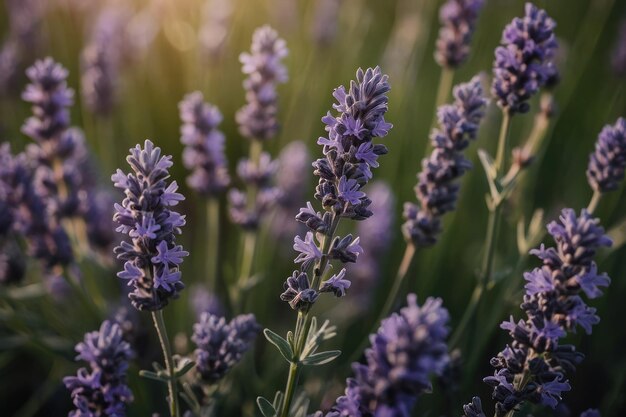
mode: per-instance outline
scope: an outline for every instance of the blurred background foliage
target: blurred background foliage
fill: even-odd
[[[320,118],[331,108],[333,87],[348,83],[357,68],[379,65],[389,74],[391,86],[388,120],[395,125],[385,142],[389,149],[374,177],[389,182],[396,196],[396,220],[390,252],[381,254],[381,269],[373,306],[356,319],[344,311],[322,302],[316,313],[338,325],[340,335],[330,343],[352,353],[371,329],[405,249],[399,227],[402,202],[415,200],[413,189],[428,139],[440,70],[433,58],[440,0],[337,0],[336,12],[319,22],[318,10],[322,1],[268,0],[206,0],[113,1],[43,0],[33,2],[43,9],[31,58],[51,56],[70,70],[69,85],[77,91],[71,122],[83,129],[104,184],[110,189],[108,177],[123,164],[128,148],[148,137],[174,157],[173,175],[187,198],[181,209],[188,221],[180,241],[191,254],[181,270],[188,290],[164,312],[178,352],[187,353],[193,315],[189,305],[194,283],[203,283],[207,238],[204,202],[184,185],[187,173],[181,164],[180,123],[177,105],[185,94],[198,89],[223,112],[227,152],[232,173],[238,159],[248,153],[248,142],[239,135],[233,114],[245,103],[238,55],[248,49],[254,28],[269,22],[287,42],[289,82],[279,87],[281,130],[278,139],[265,144],[274,157],[292,140],[305,140],[314,158],[322,152],[314,142],[324,132]],[[505,303],[501,317],[488,317],[472,331],[486,332],[486,345],[476,346],[478,367],[472,374],[462,373],[460,390],[451,401],[436,394],[423,397],[416,415],[460,415],[460,405],[479,393],[488,405],[489,391],[481,378],[491,373],[488,361],[506,342],[507,336],[493,325],[511,314],[520,318],[522,277],[510,275],[519,258],[516,242],[516,222],[521,218],[529,219],[536,208],[544,209],[546,221],[553,220],[562,207],[583,208],[592,196],[585,179],[586,162],[601,127],[626,114],[626,78],[611,71],[611,57],[622,22],[626,19],[626,2],[619,0],[537,1],[557,21],[561,82],[554,92],[557,109],[545,145],[524,186],[507,207],[496,256],[496,270],[503,278],[499,285],[519,286],[510,299],[498,299],[491,291],[487,303]],[[59,378],[75,371],[72,346],[98,324],[72,296],[61,303],[15,290],[10,294],[4,289],[0,328],[0,407],[2,416],[64,415],[70,406],[69,395]],[[625,235],[626,197],[623,188],[604,199],[596,213],[618,242],[612,250],[603,252],[600,266],[614,279],[605,296],[593,302],[602,320],[591,336],[577,335],[576,342],[586,359],[571,378],[573,389],[564,400],[575,414],[589,407],[599,407],[607,417],[626,414],[626,335],[624,297],[626,293]],[[452,316],[452,328],[458,322],[474,286],[486,228],[485,194],[488,188],[475,153],[481,147],[494,154],[501,114],[492,102],[478,139],[468,152],[476,167],[464,178],[457,210],[446,218],[444,236],[436,246],[418,253],[403,292],[414,291],[422,301],[430,295],[442,297]],[[135,49],[125,58],[115,82],[116,98],[112,112],[107,117],[89,112],[80,95],[81,54],[100,12],[108,8],[126,11],[131,17],[124,26]],[[279,297],[284,279],[292,272],[291,235],[278,240],[264,228],[253,270],[263,280],[250,291],[245,311],[254,312],[262,325],[283,332],[292,327],[296,316]],[[229,376],[220,415],[256,414],[253,398],[282,389],[287,367],[261,337],[253,354]],[[487,86],[493,58],[504,25],[523,12],[523,0],[488,0],[480,17],[469,60],[455,74],[455,83],[469,80],[475,73],[482,73]],[[0,109],[0,139],[10,141],[14,150],[21,150],[29,142],[19,129],[31,109],[18,97],[27,82],[22,70],[2,99]],[[345,386],[350,356],[345,354],[337,361],[303,376],[314,406],[328,407]],[[80,264],[89,289],[108,311],[129,303],[122,297],[114,266],[104,267],[85,261]],[[146,415],[166,408],[161,385],[137,378],[134,368],[130,383],[136,397],[128,415]],[[230,280],[237,270],[241,233],[222,210],[220,257],[223,277]],[[231,5],[220,50],[208,53],[198,39],[207,13],[219,13],[222,4]],[[513,119],[512,144],[527,138],[539,105],[536,97],[529,113]],[[146,350],[139,355],[139,368],[160,357],[146,317]],[[8,34],[12,23],[7,7],[0,10],[0,33]],[[309,168],[305,199],[312,199],[314,180]],[[524,271],[536,265],[536,260],[525,259]],[[37,279],[35,266],[29,269],[30,281]]]

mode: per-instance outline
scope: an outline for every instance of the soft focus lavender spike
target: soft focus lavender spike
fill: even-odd
[[[543,86],[554,72],[552,62],[557,46],[557,42],[553,32],[556,25],[544,10],[539,9],[531,3],[526,3],[524,18],[516,18],[504,29],[500,46],[496,48],[493,69],[492,94],[496,97],[498,105],[505,111],[511,114],[528,112],[529,108],[528,100]]]
[[[310,32],[313,39],[319,46],[327,46],[331,44],[337,35],[339,27],[338,22],[342,0],[321,0],[316,2],[315,10]]]
[[[469,54],[469,46],[475,27],[478,16],[484,4],[484,0],[447,0],[441,7],[439,11],[439,18],[442,25],[439,31],[439,36],[436,45],[435,59],[440,66],[448,68],[457,68],[466,60]]]
[[[580,417],[601,417],[601,413],[596,409],[589,409],[585,411],[583,411],[580,415]]]
[[[0,96],[4,96],[14,92],[17,89],[19,73],[19,68],[21,63],[19,47],[16,42],[10,39],[5,41],[0,50]]]
[[[382,321],[381,325],[376,334],[370,336],[372,346],[365,351],[366,364],[353,363],[354,378],[348,378],[345,395],[338,398],[336,403],[325,417],[349,416],[354,417],[379,416],[409,416],[420,395],[431,390],[430,378],[434,375],[440,375],[448,362],[447,343],[449,314],[443,307],[440,299],[428,298],[421,307],[417,304],[415,295],[411,294],[407,297],[408,305]]]
[[[595,147],[595,151],[590,156],[586,174],[589,184],[594,191],[605,192],[616,190],[624,178],[624,171],[626,167],[626,120],[620,117],[613,126],[609,125],[605,126],[599,135]]]
[[[402,227],[405,239],[418,247],[434,246],[441,231],[441,218],[445,213],[454,210],[460,187],[456,180],[472,167],[470,162],[464,157],[462,152],[477,135],[480,122],[484,116],[484,111],[487,101],[484,97],[479,76],[475,76],[467,83],[461,84],[453,88],[454,104],[441,106],[438,110],[439,126],[431,133],[431,141],[434,148],[430,156],[422,160],[422,170],[418,175],[418,183],[415,188],[419,206],[409,203],[405,204],[403,215],[405,222]]]
[[[202,24],[199,30],[198,37],[200,44],[202,53],[208,58],[214,58],[219,56],[223,52],[231,21],[234,7],[231,0],[210,0],[204,3],[202,11]]]
[[[493,397],[496,401],[496,416],[503,416],[523,402],[527,401],[555,408],[561,400],[562,393],[571,389],[564,374],[573,372],[584,357],[571,345],[560,345],[560,340],[570,332],[575,332],[578,326],[590,334],[593,325],[600,322],[595,309],[586,305],[581,296],[583,291],[591,299],[601,294],[600,287],[608,286],[610,279],[604,274],[598,274],[593,259],[598,248],[612,244],[598,222],[584,209],[578,217],[573,209],[563,209],[559,221],[550,223],[547,228],[557,246],[548,248],[543,246],[530,252],[542,260],[543,266],[525,274],[526,292],[521,307],[528,319],[515,322],[512,318],[502,323],[501,328],[507,331],[513,339],[512,343],[491,360],[491,365],[495,368],[494,375],[483,379],[487,384],[493,387]],[[523,375],[529,382],[521,389],[512,383]]]
[[[626,76],[626,20],[623,20],[620,25],[618,33],[612,53],[611,60],[611,64],[613,72],[619,77],[623,77]]]
[[[23,133],[40,143],[52,140],[56,141],[60,140],[60,136],[69,126],[69,113],[68,109],[73,103],[74,91],[67,87],[66,81],[69,71],[49,57],[42,60],[36,61],[34,65],[29,68],[26,73],[31,82],[22,95],[23,99],[33,105],[33,115],[26,122],[22,128]]]
[[[237,112],[236,117],[240,132],[246,138],[256,140],[266,140],[275,136],[278,130],[278,124],[276,119],[277,111],[277,98],[276,85],[287,81],[287,71],[281,61],[288,53],[285,41],[279,37],[277,32],[269,26],[264,26],[257,29],[254,33],[250,53],[241,53],[240,58],[243,73],[248,75],[243,84],[246,91],[247,104]]]
[[[127,160],[133,171],[127,175],[119,170],[111,177],[116,187],[123,189],[125,196],[121,204],[115,204],[114,220],[119,226],[116,231],[129,235],[129,241],[125,240],[115,249],[118,259],[125,261],[124,270],[117,275],[135,289],[128,295],[134,307],[140,310],[158,311],[168,304],[170,298],[177,298],[180,291],[184,288],[179,269],[183,257],[189,254],[180,246],[175,244],[175,235],[181,233],[180,229],[185,223],[184,216],[169,208],[184,198],[178,193],[175,181],[168,184],[169,174],[168,170],[172,165],[171,156],[162,156],[160,147],[155,147],[151,140],[146,140],[143,148],[139,145],[131,149]]]
[[[194,352],[197,372],[202,380],[209,383],[214,383],[220,380],[234,366],[240,361],[243,355],[251,346],[260,330],[255,318],[252,314],[242,315],[236,317],[227,323],[225,318],[210,314],[205,312],[201,315],[198,323],[194,324],[192,340],[198,347]]]
[[[102,190],[92,190],[87,197],[87,207],[84,217],[87,230],[87,236],[92,247],[101,251],[110,253],[111,246],[115,240],[114,227],[114,223],[112,220],[114,199],[110,193]]]
[[[203,286],[199,284],[196,284],[190,288],[191,302],[190,304],[195,315],[199,319],[203,312],[222,317],[225,313],[224,308],[218,297],[214,294],[210,292]]]
[[[133,395],[126,381],[126,377],[130,361],[134,355],[130,346],[123,338],[123,333],[119,324],[106,320],[102,324],[99,330],[85,334],[84,341],[76,345],[77,359],[88,363],[90,368],[80,368],[75,376],[68,376],[63,379],[66,388],[70,390],[75,409],[69,413],[69,417],[98,416],[109,416],[124,417],[126,413],[126,405],[133,401]]]
[[[187,178],[187,184],[198,193],[204,196],[216,196],[225,190],[231,181],[228,174],[226,157],[224,151],[224,145],[225,137],[218,127],[222,120],[222,115],[216,107],[204,102],[202,92],[195,92],[187,95],[179,104],[180,116],[183,123],[181,127],[181,141],[185,147],[183,154],[183,165],[192,172]]]

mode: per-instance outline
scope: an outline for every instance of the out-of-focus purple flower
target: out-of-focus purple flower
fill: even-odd
[[[92,247],[102,251],[109,250],[115,239],[114,230],[114,223],[112,220],[113,207],[114,199],[110,193],[102,190],[94,190],[88,194],[87,207],[84,217],[87,230],[87,236]]]
[[[202,92],[195,92],[187,95],[179,105],[181,119],[184,123],[181,127],[181,141],[185,146],[183,153],[183,165],[193,173],[187,177],[187,182],[190,187],[203,196],[215,196],[224,191],[230,182],[227,167],[227,162],[224,152],[224,134],[217,128],[222,120],[222,116],[217,107],[204,103]]]
[[[353,363],[354,377],[347,380],[345,395],[338,398],[336,403],[325,417],[351,416],[355,417],[378,416],[389,416],[408,417],[420,395],[431,390],[430,376],[441,374],[449,360],[446,341],[449,331],[447,326],[449,318],[447,310],[442,307],[440,299],[428,298],[421,307],[417,304],[415,295],[411,293],[408,297],[408,305],[382,321],[381,326],[375,335],[370,336],[372,346],[365,351],[366,364]]]
[[[96,37],[83,50],[81,56],[81,65],[82,69],[81,84],[81,94],[88,109],[92,112],[99,115],[106,116],[110,114],[115,103],[116,97],[116,87],[118,74],[119,58],[117,52],[111,46],[111,40],[103,37]]]
[[[609,125],[605,126],[600,133],[597,140],[594,153],[590,154],[587,172],[587,178],[590,185],[595,191],[604,192],[612,191],[618,188],[620,183],[624,178],[624,171],[626,167],[626,120],[620,117],[613,126]]]
[[[441,218],[445,213],[454,210],[460,187],[456,180],[471,168],[471,164],[461,153],[477,135],[479,125],[484,115],[484,108],[487,102],[483,95],[479,77],[475,76],[467,83],[460,84],[453,89],[454,104],[441,106],[438,110],[439,127],[432,131],[431,140],[434,149],[429,157],[422,159],[422,170],[418,175],[418,183],[415,189],[419,205],[405,203],[403,215],[405,222],[402,228],[406,240],[419,247],[434,246],[441,231]]]
[[[435,59],[440,66],[450,68],[456,68],[462,64],[467,58],[469,54],[469,46],[475,27],[478,16],[484,4],[484,0],[447,0],[441,7],[439,11],[439,19],[442,26],[439,31],[439,36],[436,45]]]
[[[506,112],[510,114],[527,112],[529,108],[528,99],[536,93],[555,73],[554,66],[552,62],[557,46],[557,42],[553,32],[556,25],[544,10],[539,9],[531,3],[525,3],[525,16],[521,18],[516,18],[504,29],[500,46],[496,48],[493,69],[492,93],[497,99],[498,105]]]
[[[68,71],[49,57],[37,62],[26,71],[27,75],[31,82],[23,93],[22,98],[33,105],[33,116],[29,117],[22,128],[23,133],[42,144],[49,141],[60,142],[60,136],[69,126],[69,108],[73,103],[74,91],[67,87],[66,79],[68,75]]]
[[[196,368],[202,380],[209,383],[214,383],[221,379],[230,369],[238,363],[245,352],[250,348],[260,329],[253,314],[239,315],[227,323],[225,319],[205,312],[201,315],[198,323],[194,324],[192,340],[197,346],[195,353]]]
[[[584,357],[571,345],[562,345],[558,342],[569,332],[575,332],[579,325],[589,334],[593,325],[600,322],[594,308],[588,307],[580,296],[583,291],[591,299],[601,294],[600,287],[606,287],[611,280],[604,274],[598,274],[593,258],[600,247],[610,246],[611,242],[604,234],[604,230],[585,209],[578,217],[573,209],[564,209],[558,222],[551,222],[547,228],[556,243],[556,247],[546,248],[542,246],[530,252],[543,261],[543,266],[525,274],[526,292],[521,308],[528,315],[526,320],[502,322],[501,328],[507,330],[513,339],[512,343],[490,361],[495,370],[494,375],[483,380],[493,388],[493,397],[496,401],[496,416],[503,416],[523,402],[528,401],[555,408],[561,399],[562,393],[571,389],[565,377],[566,373],[573,372],[576,366]],[[518,384],[522,378],[527,382],[524,386]]]
[[[236,119],[239,125],[240,133],[245,137],[252,140],[266,140],[275,136],[278,129],[278,124],[276,120],[277,108],[277,99],[276,84],[287,82],[287,71],[281,61],[288,53],[285,41],[279,37],[277,32],[269,26],[262,26],[255,31],[253,35],[251,53],[241,53],[240,58],[243,73],[248,75],[243,85],[246,91],[247,104],[237,112]]]
[[[613,50],[611,58],[611,63],[613,71],[618,77],[622,77],[626,75],[626,20],[623,20],[620,25],[618,34]]]
[[[221,302],[217,296],[209,291],[203,286],[199,284],[196,284],[190,288],[191,300],[191,307],[197,318],[199,319],[203,312],[218,316],[224,316],[224,308]]]
[[[583,411],[580,415],[580,417],[601,417],[601,413],[596,409],[589,409],[585,411]]]
[[[315,10],[310,32],[313,39],[319,46],[326,46],[330,45],[337,35],[339,25],[338,24],[341,4],[342,0],[321,0],[316,2]]]
[[[177,192],[177,185],[175,181],[168,184],[169,174],[168,170],[172,165],[171,156],[161,156],[161,150],[150,141],[146,140],[143,148],[139,145],[131,149],[127,160],[133,172],[125,175],[119,168],[111,178],[117,188],[124,190],[125,197],[121,205],[115,204],[114,220],[119,226],[116,231],[130,235],[130,242],[125,240],[114,250],[118,258],[125,262],[124,271],[117,273],[119,277],[126,280],[135,288],[129,295],[134,307],[140,310],[159,310],[166,306],[170,298],[176,298],[184,286],[180,278],[179,268],[183,257],[189,255],[181,246],[175,244],[175,235],[181,232],[180,228],[185,224],[185,218],[170,208],[185,198]]]
[[[68,376],[63,379],[64,384],[70,391],[75,409],[69,413],[69,417],[106,416],[125,417],[126,405],[133,400],[133,395],[126,382],[126,376],[130,360],[134,355],[130,346],[123,338],[123,333],[119,324],[107,320],[103,322],[99,330],[85,334],[84,341],[76,345],[77,360],[83,360],[89,364],[89,368],[80,368],[75,376]]]

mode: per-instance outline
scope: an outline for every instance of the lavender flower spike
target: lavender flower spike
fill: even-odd
[[[479,13],[484,4],[484,0],[448,0],[441,7],[439,13],[439,18],[442,25],[436,45],[435,59],[440,66],[450,68],[457,68],[466,60],[469,54],[469,47]]]
[[[496,48],[493,69],[492,93],[497,99],[498,105],[505,111],[511,114],[528,112],[529,108],[528,100],[533,95],[546,83],[555,72],[551,61],[554,56],[557,44],[553,31],[556,25],[544,10],[539,9],[531,3],[525,3],[525,16],[521,18],[516,18],[504,29],[500,46]]]
[[[502,323],[501,328],[507,331],[513,339],[512,343],[490,361],[495,370],[494,375],[483,380],[493,388],[493,397],[496,401],[496,416],[503,416],[525,401],[542,404],[554,408],[558,405],[563,392],[571,390],[565,374],[572,372],[584,357],[571,345],[559,344],[561,338],[581,327],[589,334],[593,325],[600,322],[595,309],[586,305],[581,295],[585,293],[590,299],[601,295],[600,287],[607,287],[610,281],[606,274],[599,274],[593,258],[597,250],[603,246],[610,246],[611,242],[604,234],[604,230],[585,209],[578,217],[573,209],[564,209],[558,222],[551,222],[547,227],[557,246],[548,248],[543,246],[530,252],[543,261],[543,266],[525,274],[526,283],[526,293],[521,307],[527,316],[526,320],[520,320],[516,323],[512,318]]]
[[[275,136],[278,129],[278,124],[276,120],[277,108],[277,99],[276,84],[287,82],[287,71],[281,62],[283,58],[287,56],[288,52],[285,41],[279,37],[277,32],[269,26],[264,26],[257,29],[254,33],[252,42],[251,53],[244,53],[240,54],[240,60],[243,65],[242,71],[249,76],[243,83],[246,93],[247,104],[237,112],[236,117],[241,135],[250,139],[265,141]]]
[[[447,327],[449,316],[440,299],[428,298],[422,306],[417,305],[415,294],[411,294],[407,297],[408,305],[382,321],[381,325],[376,334],[369,337],[373,345],[365,351],[366,364],[353,363],[354,377],[347,380],[345,395],[338,398],[335,404],[325,417],[349,416],[353,417],[382,416],[408,417],[420,395],[431,390],[430,376],[441,374],[449,360],[446,341],[449,331]],[[318,411],[317,416],[323,415]]]
[[[187,178],[187,182],[190,187],[203,196],[214,196],[224,191],[230,182],[224,150],[224,134],[216,128],[222,120],[222,116],[217,107],[204,103],[202,92],[195,92],[187,95],[179,105],[181,119],[184,123],[181,127],[181,141],[185,147],[183,154],[183,163],[186,168],[192,171],[191,175]]]
[[[129,295],[135,309],[152,311],[159,310],[166,306],[170,298],[177,298],[178,294],[184,287],[179,269],[183,257],[189,255],[181,246],[175,244],[175,235],[181,233],[180,229],[185,223],[185,217],[170,208],[185,198],[176,191],[178,187],[175,181],[168,184],[169,174],[168,170],[172,165],[171,156],[161,156],[161,150],[150,141],[146,139],[143,149],[138,145],[130,150],[131,154],[126,158],[133,172],[125,175],[119,168],[111,178],[117,188],[124,189],[125,197],[121,204],[115,204],[114,220],[119,226],[116,230],[129,236],[130,241],[123,241],[115,249],[118,259],[125,261],[124,270],[117,274],[120,278],[128,281],[128,285],[135,288]]]
[[[199,347],[195,351],[196,368],[202,380],[209,383],[217,382],[236,364],[240,361],[242,356],[250,347],[259,332],[260,328],[252,314],[240,315],[227,323],[225,319],[205,312],[201,314],[199,322],[193,325],[194,332],[191,340]]]
[[[126,413],[125,406],[133,400],[132,393],[126,383],[126,376],[130,360],[134,355],[129,344],[123,338],[123,332],[119,324],[107,320],[103,322],[99,330],[86,334],[83,342],[76,345],[77,358],[88,363],[90,369],[84,368],[79,369],[76,376],[65,377],[63,381],[66,387],[72,391],[71,396],[76,409],[69,413],[69,417],[82,417],[101,416],[124,417]]]
[[[49,57],[38,61],[26,71],[27,75],[31,82],[23,93],[22,98],[33,105],[33,116],[29,117],[22,128],[23,133],[40,143],[52,140],[60,140],[59,135],[69,127],[69,114],[68,107],[73,104],[74,91],[68,88],[66,82],[68,71]]]
[[[619,187],[619,183],[624,179],[624,171],[626,167],[626,120],[620,117],[613,126],[608,125],[603,128],[598,137],[595,147],[595,152],[590,155],[587,171],[587,178],[589,183],[593,190],[600,192],[606,192],[615,190]]]
[[[454,104],[441,106],[438,110],[439,126],[431,133],[431,141],[434,149],[430,156],[422,160],[422,171],[418,175],[418,183],[415,189],[419,205],[405,203],[403,216],[406,220],[402,228],[406,240],[419,247],[434,246],[441,231],[441,218],[445,213],[454,210],[460,186],[456,182],[472,165],[461,153],[477,135],[479,125],[484,115],[484,108],[487,102],[483,95],[479,77],[475,76],[467,83],[461,84],[453,88]]]

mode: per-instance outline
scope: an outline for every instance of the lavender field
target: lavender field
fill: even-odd
[[[216,416],[301,417],[520,416],[597,417],[626,416],[626,191],[626,2],[619,0],[388,0],[4,0],[0,14],[0,415],[10,417],[207,417]]]

